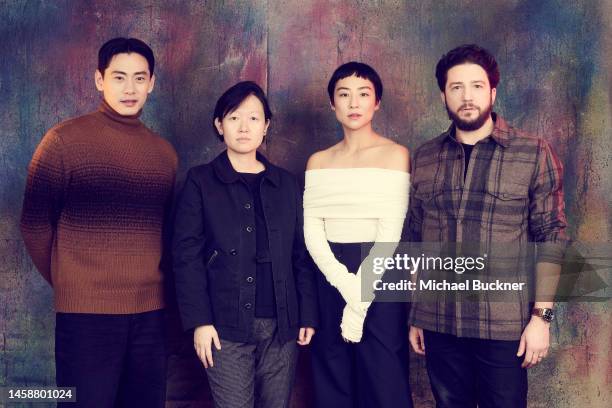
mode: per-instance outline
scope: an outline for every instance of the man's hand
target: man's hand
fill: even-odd
[[[301,329],[300,327],[297,343],[302,346],[308,345],[311,341],[312,337],[315,333],[315,329],[311,327],[302,327]]]
[[[536,316],[532,316],[530,321],[524,330],[521,336],[520,343],[517,355],[519,357],[525,354],[524,360],[521,366],[523,368],[530,368],[538,364],[547,356],[550,343],[549,323]]]
[[[414,326],[410,326],[409,333],[409,341],[415,353],[419,355],[425,355],[425,347],[423,329]]]
[[[217,350],[221,350],[221,344],[216,330],[213,325],[204,325],[196,328],[194,332],[194,347],[198,356],[205,368],[213,367],[212,347],[213,341]]]

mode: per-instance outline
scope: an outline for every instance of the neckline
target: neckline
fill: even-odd
[[[213,160],[213,166],[219,179],[225,183],[232,183],[240,180],[240,175],[232,166],[227,153],[227,148]],[[272,182],[276,188],[280,183],[280,176],[278,168],[269,162],[264,155],[257,151],[257,159],[264,164],[265,169],[262,173],[264,178]]]
[[[139,118],[142,112],[142,109],[134,115],[126,115],[128,116],[121,115],[117,112],[103,99],[98,109],[98,111],[102,113],[104,117],[110,120],[119,125],[123,125],[134,129],[143,125]]]
[[[307,174],[308,172],[325,171],[377,171],[390,172],[408,175],[411,173],[400,170],[375,167],[353,167],[351,168],[325,168],[305,170]]]
[[[237,172],[239,175],[249,177],[259,176],[263,176],[265,172],[265,170],[263,170],[257,173],[243,172]]]

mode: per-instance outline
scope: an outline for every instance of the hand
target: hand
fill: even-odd
[[[221,344],[216,330],[213,325],[204,325],[196,328],[194,332],[194,347],[198,356],[205,368],[213,367],[212,346],[213,342],[217,350],[221,350]]]
[[[302,346],[304,346],[310,344],[312,337],[315,333],[315,329],[311,327],[302,327],[301,329],[300,327],[297,343]]]
[[[425,355],[425,349],[424,336],[423,329],[414,326],[410,326],[409,333],[409,341],[415,353],[419,355]]]
[[[547,356],[550,342],[549,328],[550,324],[541,319],[542,318],[533,315],[530,321],[524,330],[521,336],[517,356],[519,357],[525,354],[524,360],[521,366],[523,368],[531,368],[538,364]]]
[[[355,343],[360,343],[363,333],[364,323],[366,318],[367,310],[363,311],[355,309],[348,304],[344,307],[340,326],[342,339],[346,342]],[[367,303],[366,301],[361,303]]]

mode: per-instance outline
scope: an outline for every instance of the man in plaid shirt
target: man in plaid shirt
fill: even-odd
[[[472,243],[488,249],[501,243],[509,252],[535,242],[535,299],[530,299],[527,291],[509,297],[514,301],[497,302],[485,295],[470,303],[458,293],[453,297],[441,296],[434,301],[413,303],[410,315],[410,343],[417,354],[425,355],[431,385],[438,407],[527,407],[527,369],[536,365],[546,357],[549,347],[549,326],[553,316],[553,298],[567,241],[562,182],[562,165],[546,140],[526,136],[492,111],[500,76],[494,56],[477,45],[464,45],[449,51],[437,64],[436,75],[442,98],[452,124],[446,132],[419,147],[413,155],[409,219],[410,241],[422,242]],[[490,271],[499,268],[499,263],[491,262]]]

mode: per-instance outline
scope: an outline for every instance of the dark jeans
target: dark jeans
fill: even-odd
[[[246,408],[250,407],[273,408],[285,408],[289,406],[291,390],[294,379],[298,353],[296,341],[292,340],[284,343],[279,342],[276,319],[270,318],[255,318],[253,322],[252,340],[248,342],[234,342],[220,338],[221,350],[217,350],[213,345],[213,367],[207,369],[207,375],[216,408]]]
[[[412,403],[408,372],[409,361],[406,316],[406,305],[402,303],[392,303],[374,302],[369,309],[365,322],[362,340],[358,343],[347,343],[341,338],[340,324],[345,302],[337,290],[328,283],[322,273],[318,272],[317,277],[319,295],[320,323],[312,342],[312,362],[315,397],[315,407],[320,408],[352,408],[356,407],[373,408],[412,408]],[[346,265],[349,271],[357,271],[361,261],[361,245],[357,243],[342,244],[330,243],[331,249],[338,260]]]
[[[76,403],[60,403],[57,407],[85,407],[89,408],[126,407],[163,407],[165,403],[166,369],[164,311],[159,310],[144,313],[121,315],[69,313],[56,313],[56,336],[55,349],[57,386],[62,387],[76,387]]]
[[[465,338],[424,330],[427,369],[437,408],[475,408],[478,404],[478,408],[519,408],[527,406],[527,370],[520,367],[524,357],[516,357],[519,341],[508,341]]]

